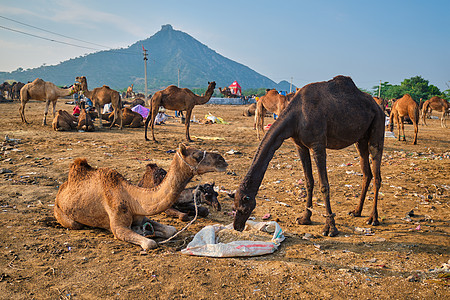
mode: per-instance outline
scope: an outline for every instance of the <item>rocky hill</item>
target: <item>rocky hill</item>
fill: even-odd
[[[142,47],[148,50],[149,56],[147,70],[149,92],[156,91],[169,85],[178,83],[178,70],[180,75],[180,86],[191,88],[206,88],[209,81],[216,81],[218,87],[225,87],[237,80],[243,89],[272,88],[287,90],[289,86],[289,82],[283,81],[278,84],[244,65],[227,58],[217,53],[188,34],[178,30],[174,30],[171,25],[163,25],[160,31],[149,38],[135,43],[126,48],[101,51],[84,56],[70,59],[53,66],[42,66],[37,68],[25,70],[19,69],[12,72],[0,72],[0,82],[11,79],[24,82],[31,81],[37,77],[53,82],[58,85],[67,85],[73,83],[76,76],[86,75],[90,88],[107,85],[115,89],[123,89],[133,83],[135,91],[144,91],[144,67]]]

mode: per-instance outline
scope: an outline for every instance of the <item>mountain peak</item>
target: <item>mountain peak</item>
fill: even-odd
[[[173,29],[172,25],[168,24],[164,25],[163,26],[162,24],[161,31],[168,30],[173,30]]]

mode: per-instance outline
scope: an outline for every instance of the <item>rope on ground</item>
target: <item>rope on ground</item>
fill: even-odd
[[[177,236],[182,232],[185,230],[192,224],[196,221],[198,214],[197,196],[198,188],[199,190],[200,183],[199,183],[196,188],[194,192],[194,198],[195,214],[194,218],[183,228],[172,236],[165,240],[161,242],[159,242],[159,244],[163,244],[168,242]]]

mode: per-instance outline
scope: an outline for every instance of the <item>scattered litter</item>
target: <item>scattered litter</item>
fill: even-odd
[[[344,186],[350,188],[353,186],[349,184],[345,184]]]
[[[212,123],[221,124],[230,124],[222,119],[223,118],[217,117],[215,116],[210,113],[207,114],[209,115],[205,115],[205,119],[211,121]]]
[[[192,138],[204,140],[225,140],[225,138],[221,137],[215,137],[199,136],[192,136]]]
[[[262,220],[267,220],[271,218],[271,214],[269,213],[265,214],[262,218]]]
[[[446,273],[450,272],[450,258],[447,263],[444,263],[441,265],[442,266],[434,269],[431,269],[430,272],[446,272]]]
[[[275,203],[288,207],[292,207],[288,204],[283,202],[277,201]]]
[[[390,138],[396,138],[394,133],[389,131],[385,131],[385,137]]]
[[[255,256],[273,253],[285,238],[281,227],[275,221],[263,222],[257,222],[247,221],[245,229],[242,233],[238,231],[233,230],[233,223],[226,226],[218,224],[206,226],[195,235],[192,241],[188,244],[186,248],[181,250],[181,253],[191,255],[214,257],[227,257],[250,256]],[[264,241],[258,240],[256,241],[246,240],[257,235],[262,235],[266,233],[273,234],[270,241]],[[231,240],[231,242],[223,243],[217,241],[217,237],[223,229],[227,231],[226,240]]]
[[[415,274],[411,275],[406,279],[410,282],[419,282],[420,280],[420,278],[418,274]]]
[[[355,231],[357,234],[366,235],[373,235],[372,230],[371,228],[367,228],[355,227]]]
[[[268,131],[270,128],[272,124],[267,124],[264,128],[264,130]]]
[[[171,154],[171,153],[175,153],[177,151],[175,150],[169,149],[171,150],[167,150],[166,153]]]
[[[303,237],[302,238],[302,239],[307,240],[314,238],[315,238],[313,234],[309,233],[305,233]]]
[[[227,150],[226,154],[231,154],[229,155],[236,154],[243,154],[239,151],[237,151],[232,149],[228,151]]]
[[[0,168],[0,174],[13,173],[13,171],[9,170],[10,169]]]
[[[20,143],[21,139],[9,138],[9,136],[7,135],[5,135],[5,142],[18,143]]]
[[[104,155],[111,157],[114,156],[110,153],[106,153],[105,151]]]

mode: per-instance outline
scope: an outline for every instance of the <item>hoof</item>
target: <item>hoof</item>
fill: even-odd
[[[182,221],[186,222],[189,221],[189,217],[187,213],[184,213],[180,214],[178,218]]]
[[[151,239],[147,239],[141,246],[145,251],[159,247],[158,246],[158,245],[155,241]]]
[[[297,224],[302,225],[311,225],[312,223],[310,219],[310,217],[301,216],[303,217],[299,217],[296,219],[297,223]]]
[[[360,213],[355,210],[348,212],[348,215],[350,215],[354,217],[361,217],[361,213]]]
[[[380,223],[377,218],[370,217],[366,222],[368,225],[376,226],[380,225]]]
[[[326,225],[323,230],[322,235],[325,236],[333,237],[338,235],[339,233],[339,232],[335,226],[331,227],[331,228],[327,225]]]

